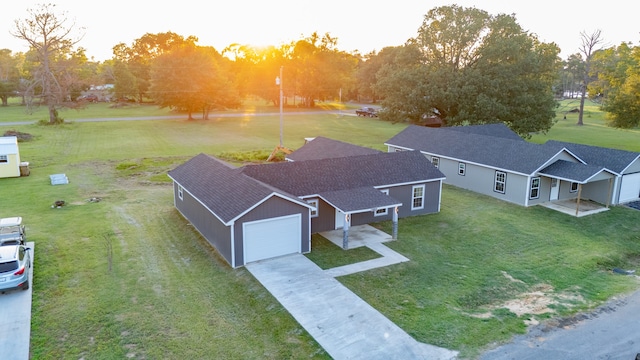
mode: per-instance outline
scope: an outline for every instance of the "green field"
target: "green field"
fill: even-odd
[[[73,123],[60,126],[21,125],[0,127],[32,134],[34,140],[20,143],[21,160],[30,162],[31,176],[0,180],[0,217],[23,215],[30,241],[36,242],[31,347],[33,359],[199,359],[203,358],[248,359],[329,358],[319,345],[244,268],[232,270],[222,259],[175,210],[166,171],[201,152],[210,154],[268,152],[279,142],[279,115],[272,116],[214,117],[210,120],[187,121],[182,119]],[[544,321],[594,307],[612,296],[639,288],[637,279],[611,274],[611,267],[636,268],[640,263],[640,212],[621,207],[600,214],[578,219],[538,207],[524,208],[451,187],[443,188],[442,213],[400,220],[398,241],[388,245],[413,261],[341,278],[342,282],[420,341],[459,350],[463,357],[473,358],[489,344],[505,341],[526,329],[524,320]],[[285,116],[284,145],[294,149],[302,145],[304,137],[323,136],[384,150],[383,142],[405,127],[378,120],[327,114]],[[638,130],[622,131],[605,127],[600,114],[592,114],[582,127],[576,127],[574,119],[561,120],[547,135],[535,135],[533,141],[542,142],[549,138],[604,144],[598,139],[615,139],[616,147],[638,150]],[[311,258],[323,267],[370,258],[370,252],[346,253],[314,235]],[[539,290],[555,300],[551,313],[517,315],[503,306],[507,301]],[[65,172],[71,184],[50,186],[47,175]],[[114,110],[97,103],[93,117],[113,117]],[[8,118],[14,107],[0,110],[0,122]],[[55,200],[66,200],[67,206],[57,209],[50,208]],[[389,222],[375,225],[389,231]],[[255,111],[275,112],[266,107]]]

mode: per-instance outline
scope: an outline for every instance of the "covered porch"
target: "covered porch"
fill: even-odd
[[[574,216],[579,217],[607,211],[611,203],[613,190],[616,174],[606,168],[597,166],[571,162],[563,160],[559,160],[540,171],[540,175],[550,178],[552,186],[549,197],[549,201],[539,204],[542,206]],[[569,186],[568,192],[561,190],[563,183]]]
[[[386,214],[390,212],[392,216],[393,229],[391,239],[397,239],[398,217],[398,208],[402,203],[377,189],[368,187],[363,188],[325,192],[318,196],[333,207],[336,211],[336,229],[332,236],[334,243],[336,238],[335,234],[341,231],[342,238],[341,247],[346,250],[350,248],[350,236],[357,240],[362,240],[361,233],[361,228],[351,233],[353,215],[363,213],[374,213],[382,211]]]

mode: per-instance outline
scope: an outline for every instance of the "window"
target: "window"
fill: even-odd
[[[424,194],[425,186],[423,185],[419,185],[417,186],[413,186],[412,191],[412,205],[411,210],[416,210],[425,208],[424,207]]]
[[[180,186],[178,188],[178,196],[180,200],[183,200],[183,188],[184,187]]]
[[[374,216],[380,216],[387,215],[388,213],[388,208],[380,208],[382,209],[378,209],[374,212]],[[389,195],[389,189],[382,189],[381,192],[387,195]]]
[[[458,174],[462,176],[464,176],[466,171],[466,164],[464,163],[459,163],[459,167]]]
[[[530,193],[530,199],[538,199],[540,195],[540,179],[541,178],[537,177],[536,178],[532,178]]]
[[[578,190],[578,186],[580,185],[576,182],[573,182],[571,183],[570,192],[577,192]]]
[[[439,158],[437,157],[432,157],[431,161],[433,165],[437,168],[439,167]]]
[[[495,184],[494,191],[500,193],[505,193],[506,183],[506,172],[496,171],[495,176]]]
[[[394,152],[399,152],[406,151],[404,149],[396,148],[395,147]]]
[[[0,163],[7,163],[8,161],[8,156],[6,155],[0,155]]]
[[[311,217],[318,217],[318,212],[319,214],[318,207],[319,203],[318,199],[309,199],[311,200],[307,200],[307,203],[313,207],[313,209],[311,209]]]

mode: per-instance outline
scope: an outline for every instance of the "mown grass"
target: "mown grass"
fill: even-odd
[[[584,125],[580,126],[576,125],[578,120],[578,113],[568,112],[579,107],[579,99],[565,100],[561,102],[559,107],[556,111],[556,118],[557,122],[547,134],[538,134],[533,136],[531,142],[543,143],[550,139],[577,143],[594,145],[631,151],[640,152],[640,128],[628,129],[617,129],[608,126],[605,118],[605,114],[600,109],[600,105],[591,101],[585,102],[585,112],[583,118]]]
[[[166,180],[166,170],[201,152],[216,155],[227,154],[238,162],[251,161],[271,151],[278,142],[280,117],[276,116],[221,117],[194,121],[178,120],[78,123],[55,126],[22,125],[11,128],[34,135],[33,141],[20,143],[21,159],[31,163],[31,177],[0,180],[0,217],[22,215],[28,227],[29,241],[36,241],[31,349],[33,359],[84,358],[88,359],[215,358],[270,359],[297,358],[329,358],[321,348],[245,269],[232,270],[173,208],[170,184]],[[499,342],[525,330],[523,319],[503,308],[492,306],[545,283],[556,291],[580,295],[586,300],[561,302],[555,307],[560,316],[591,307],[615,294],[627,292],[639,285],[630,278],[609,274],[610,267],[634,268],[640,263],[639,212],[621,208],[579,219],[541,208],[522,208],[451,187],[443,188],[442,213],[400,220],[399,241],[388,244],[413,261],[339,279],[419,340],[462,351],[463,356],[472,357],[492,342]],[[306,136],[323,136],[384,150],[383,142],[405,127],[377,120],[326,114],[285,116],[285,146],[294,149],[302,145]],[[315,235],[310,258],[326,268],[378,256],[367,251],[347,252]],[[66,172],[71,182],[67,185],[50,186],[47,175]],[[584,127],[567,127],[568,132],[591,134],[591,119],[586,117]],[[61,198],[69,204],[61,209],[51,209],[50,205]],[[604,139],[618,131],[604,127],[598,129]],[[493,317],[482,319],[469,315],[490,311]],[[113,247],[112,268],[109,272],[108,243]],[[503,271],[524,283],[508,281]],[[389,222],[377,225],[390,232]],[[102,199],[97,203],[86,201],[93,196]],[[584,135],[594,141],[600,137]]]
[[[527,314],[518,317],[500,304],[545,285],[556,296],[568,296],[555,306],[556,316],[563,316],[592,307],[616,294],[630,291],[638,287],[638,280],[610,273],[613,267],[637,268],[640,264],[640,212],[618,206],[604,213],[578,219],[541,207],[525,208],[449,186],[444,186],[441,212],[435,215],[401,219],[399,223],[399,240],[387,245],[410,258],[411,262],[339,278],[342,282],[420,341],[459,350],[463,357],[474,357],[489,344],[505,341],[515,334],[525,332],[524,321],[533,317],[539,320],[552,316]],[[391,231],[391,223],[380,223],[380,227],[387,232]],[[493,313],[488,319],[471,316],[480,313]],[[520,281],[511,281],[503,272]]]

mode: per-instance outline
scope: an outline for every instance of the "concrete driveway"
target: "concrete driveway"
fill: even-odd
[[[458,352],[418,342],[383,315],[336,280],[334,276],[366,270],[372,268],[370,263],[363,267],[353,267],[339,271],[323,270],[302,254],[295,254],[249,264],[245,266],[287,310],[314,338],[333,359],[385,359],[454,359]],[[383,257],[393,261],[377,263],[379,267],[407,260],[382,244],[376,244],[378,252],[386,253]]]
[[[30,328],[32,299],[33,277],[34,242],[27,242],[27,246],[31,248],[31,271],[29,275],[30,288],[27,290],[18,290],[0,294],[0,357],[4,360],[29,360]]]

